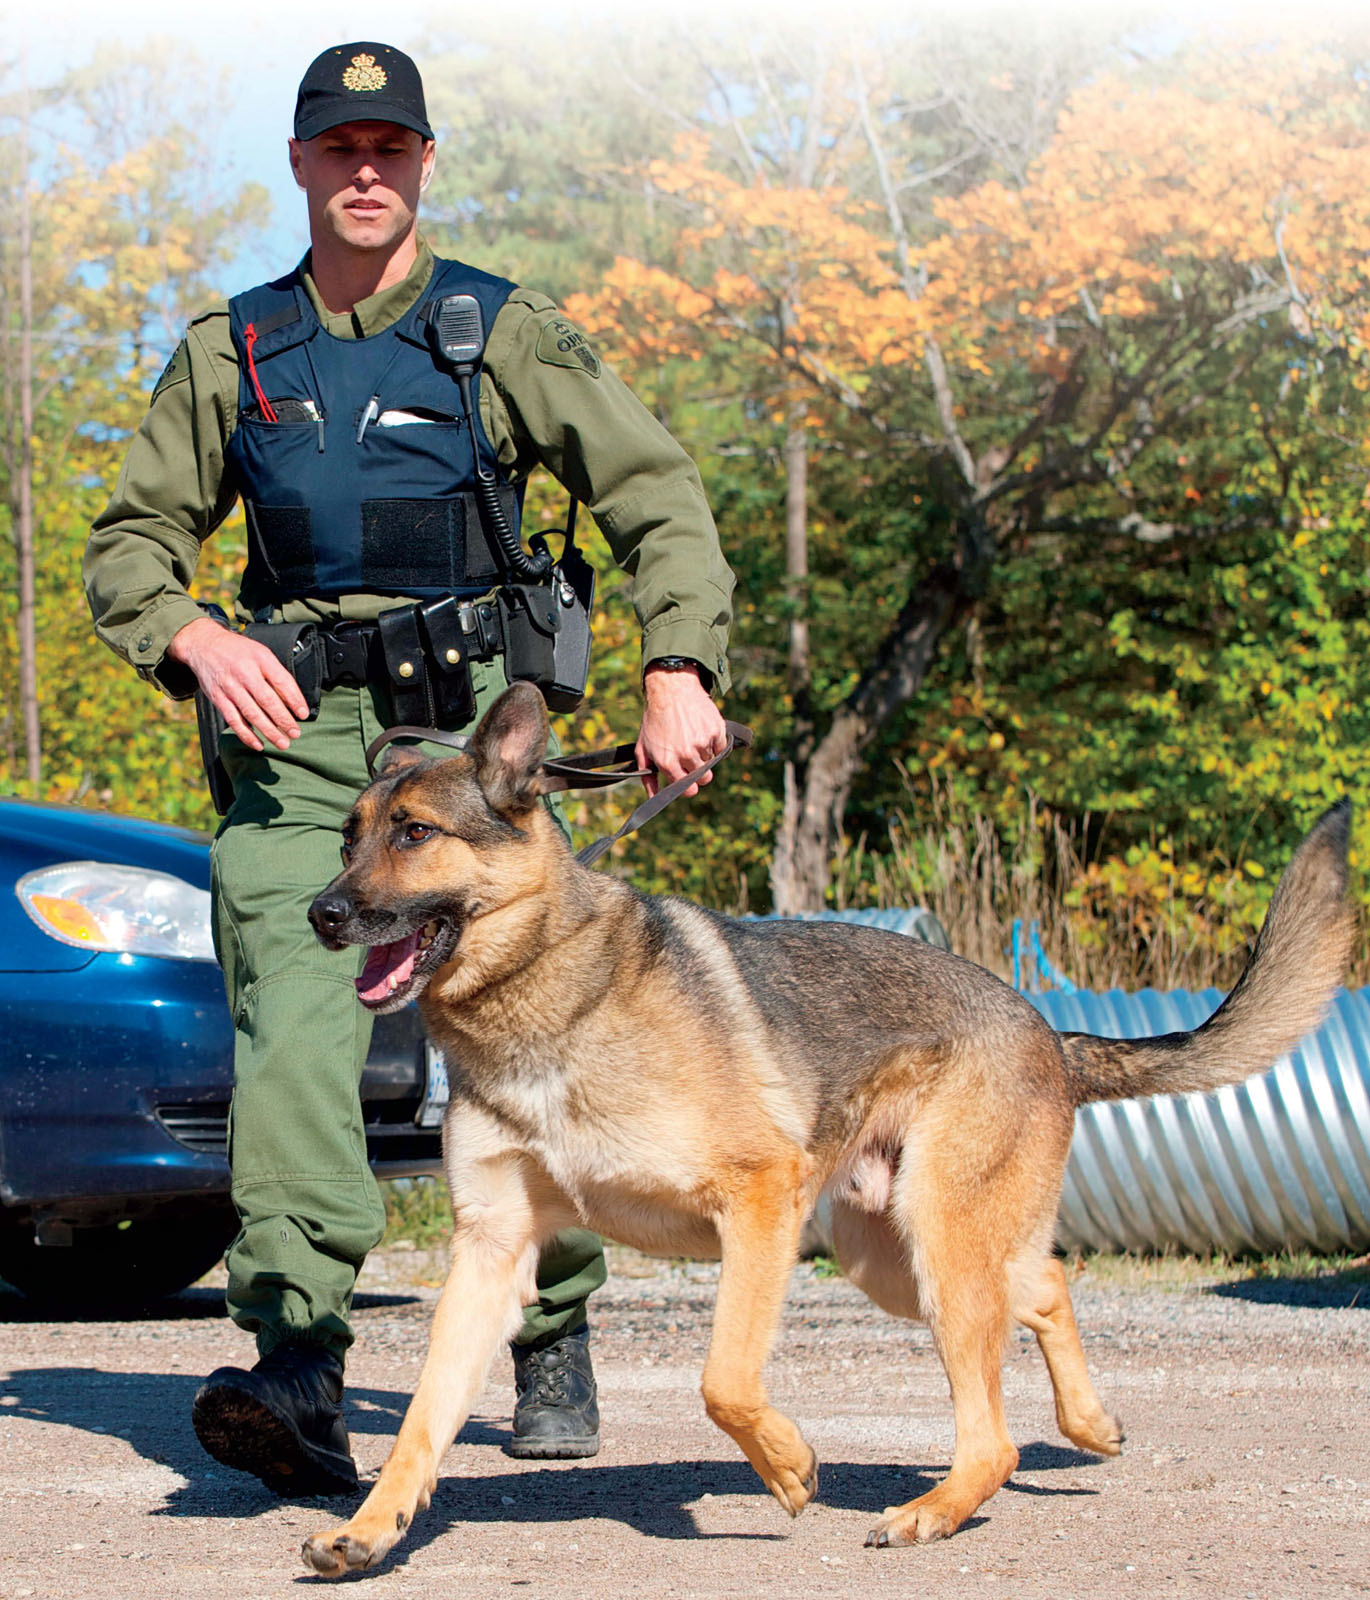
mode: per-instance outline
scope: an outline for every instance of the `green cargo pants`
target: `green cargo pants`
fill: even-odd
[[[229,1140],[233,1195],[242,1229],[228,1251],[228,1307],[236,1323],[255,1333],[261,1355],[286,1338],[314,1340],[342,1355],[353,1339],[348,1317],[356,1273],[384,1231],[384,1207],[367,1159],[359,1086],[373,1022],[354,994],[361,950],[325,951],[305,916],[309,903],[339,870],[340,825],[367,779],[364,750],[394,720],[382,690],[339,687],[324,694],[319,714],[287,751],[250,752],[229,734],[223,752],[236,792],[212,849],[214,932],[235,1029],[235,1078]],[[539,1303],[527,1309],[518,1343],[541,1341],[584,1322],[586,1297],[606,1278],[602,1246],[595,1234],[577,1229],[560,1235],[545,1251],[538,1272]],[[473,665],[479,716],[506,685],[500,663]]]

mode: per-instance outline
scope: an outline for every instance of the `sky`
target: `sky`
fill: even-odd
[[[409,0],[401,9],[350,0],[234,0],[230,7],[196,5],[185,0],[121,0],[114,6],[83,0],[0,0],[0,66],[27,48],[29,80],[36,85],[98,60],[103,48],[114,42],[132,50],[155,39],[189,50],[213,68],[227,67],[232,71],[233,103],[222,119],[225,148],[220,178],[228,185],[251,180],[267,185],[272,198],[271,222],[264,236],[232,263],[232,281],[260,281],[292,266],[307,246],[303,204],[287,166],[286,145],[298,82],[306,66],[321,50],[341,42],[375,37],[415,54],[422,69],[423,42],[435,36],[460,39],[463,9],[449,0]],[[832,14],[827,0],[660,0],[650,9],[666,29],[677,11],[698,28],[736,20],[743,9],[760,20],[799,22]],[[621,18],[642,20],[644,0],[537,0],[538,26],[588,34]],[[858,0],[864,12],[909,15],[920,0]],[[510,28],[509,49],[518,48],[518,30]],[[1047,3],[1084,4],[1090,0],[1043,0]],[[959,12],[967,9],[967,0],[956,0]]]
[[[347,0],[235,0],[231,7],[195,5],[184,0],[118,0],[117,5],[80,0],[0,0],[0,68],[27,52],[29,81],[37,85],[95,61],[110,43],[133,49],[158,38],[191,52],[211,67],[231,70],[232,103],[222,110],[221,180],[228,186],[250,180],[266,184],[272,198],[271,221],[261,238],[231,265],[232,283],[259,281],[291,266],[307,246],[303,206],[288,169],[286,144],[298,81],[309,61],[324,48],[341,42],[377,36],[422,58],[425,38],[460,38],[463,9],[450,0],[410,0],[400,9]],[[733,22],[741,15],[797,23],[832,16],[831,0],[659,0],[652,10],[666,28],[677,11],[700,30],[715,20]],[[538,0],[538,26],[588,35],[620,18],[642,19],[644,0]],[[1235,14],[1250,20],[1263,0],[1154,0],[1157,23],[1163,30]],[[910,18],[935,7],[962,15],[980,13],[992,28],[996,10],[1007,10],[1006,0],[855,0],[862,12]],[[1062,13],[1088,6],[1094,15],[1111,0],[1036,0],[1038,9]],[[1314,0],[1320,10],[1354,13],[1355,5],[1334,0]],[[508,49],[518,49],[518,29],[510,26]],[[1128,14],[1137,15],[1137,0],[1129,0]],[[1020,16],[1023,0],[1013,0],[1012,9]]]

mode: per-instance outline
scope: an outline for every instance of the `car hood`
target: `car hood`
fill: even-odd
[[[200,888],[209,888],[209,835],[197,830],[75,806],[0,797],[0,852],[23,872],[60,861],[85,859],[114,862],[173,874]]]

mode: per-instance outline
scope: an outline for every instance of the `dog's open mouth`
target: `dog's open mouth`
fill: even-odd
[[[458,940],[460,927],[447,919],[433,919],[400,940],[371,947],[356,983],[359,1000],[371,1011],[382,1013],[397,1009],[419,993],[433,973],[449,958]]]

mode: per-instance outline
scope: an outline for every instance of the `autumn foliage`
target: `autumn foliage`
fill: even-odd
[[[716,59],[617,39],[585,68],[599,88],[591,101],[530,48],[525,80],[480,52],[443,61],[455,109],[433,191],[435,245],[509,277],[564,290],[566,304],[697,458],[740,582],[731,711],[759,732],[684,827],[647,832],[633,848],[631,871],[647,885],[755,907],[783,888],[793,904],[941,892],[908,845],[937,821],[991,826],[1035,860],[1033,817],[1063,819],[1081,856],[1057,890],[1085,909],[1121,895],[1142,930],[1179,904],[1206,941],[1233,909],[1249,924],[1293,841],[1325,802],[1370,780],[1370,553],[1364,532],[1370,459],[1370,80],[1355,40],[1171,39],[1138,51],[1099,34],[1083,53],[1032,31],[996,42],[908,25],[882,37],[720,45]],[[49,561],[41,603],[48,793],[203,818],[187,724],[90,643],[74,588],[76,551],[150,381],[242,214],[161,203],[155,175],[175,154],[149,137],[97,167],[53,166],[38,265],[56,351],[37,461]],[[593,696],[570,743],[628,736],[637,712],[636,642],[622,579],[596,551],[603,575]],[[227,586],[242,536],[230,524],[207,553],[206,583]],[[532,490],[533,521],[560,518],[561,492]]]
[[[858,659],[815,665],[816,726],[786,768],[786,811],[802,866],[795,904],[814,902],[849,825],[848,799],[863,788],[862,765],[925,690],[927,636],[1022,613],[1004,582],[1012,574],[1058,583],[1063,562],[1085,562],[1083,585],[1106,626],[1092,702],[1074,710],[1077,747],[1113,749],[1118,771],[1062,783],[1062,731],[1047,739],[1050,705],[1024,701],[1021,679],[969,686],[941,739],[918,742],[925,767],[1033,783],[1066,806],[1145,810],[1125,719],[1152,729],[1169,707],[1184,722],[1220,656],[1211,621],[1287,583],[1310,592],[1295,574],[1339,494],[1363,500],[1370,435],[1364,401],[1370,346],[1370,218],[1365,205],[1370,104],[1354,55],[1267,47],[1194,51],[1157,69],[1097,73],[1066,97],[1042,145],[1019,160],[983,161],[974,181],[935,185],[913,205],[927,151],[900,141],[897,89],[858,48],[830,72],[818,147],[846,155],[820,162],[806,186],[766,159],[738,171],[735,126],[678,137],[671,157],[645,163],[642,176],[682,221],[656,260],[623,258],[571,307],[638,373],[651,377],[684,360],[725,372],[775,426],[804,410],[811,452],[839,448],[894,463],[924,504],[923,553],[943,551],[943,598],[917,548],[889,546],[893,581],[912,585],[875,634],[846,636]],[[1280,688],[1323,721],[1323,750],[1336,746],[1344,693],[1325,677],[1326,651],[1346,649],[1344,599],[1328,594],[1289,613],[1335,631],[1272,657],[1218,698],[1252,706],[1243,738],[1266,777],[1251,793],[1310,819],[1278,750],[1290,717],[1275,710]],[[1155,642],[1147,619],[1109,597],[1110,588],[1164,587],[1182,563],[1193,579],[1192,537],[1207,540],[1213,591],[1201,626],[1209,641]],[[1250,559],[1225,580],[1223,539],[1244,525],[1253,537],[1277,529],[1271,577],[1252,585]],[[1196,773],[1246,774],[1223,747],[1193,757]],[[1010,70],[981,85],[987,96],[1020,91]],[[1262,646],[1225,658],[1249,674]],[[1032,621],[1058,635],[1065,624],[1050,608]],[[851,564],[840,526],[826,537]],[[815,528],[810,543],[821,567],[825,534]],[[1347,738],[1330,763],[1346,774]]]
[[[693,220],[675,236],[669,266],[620,257],[597,290],[573,298],[567,306],[631,365],[704,353],[706,338],[780,348],[798,383],[852,397],[868,390],[873,368],[916,366],[931,336],[966,374],[986,376],[1012,368],[1059,378],[1072,358],[1071,326],[1088,321],[1145,324],[1193,294],[1267,298],[1306,337],[1317,335],[1362,359],[1370,344],[1370,210],[1365,205],[1370,94],[1344,61],[1314,55],[1294,65],[1284,55],[1236,67],[1203,60],[1178,83],[1139,84],[1114,75],[1079,90],[1062,113],[1051,141],[1017,184],[998,178],[935,200],[927,237],[910,241],[906,271],[879,200],[837,185],[801,190],[775,184],[763,170],[747,183],[718,170],[711,141],[699,133],[678,138],[671,159],[649,161],[643,171],[655,190],[684,204]]]

